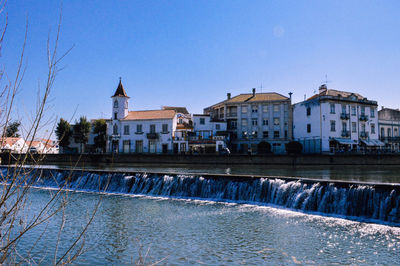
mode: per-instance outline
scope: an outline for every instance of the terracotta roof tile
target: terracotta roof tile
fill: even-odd
[[[147,120],[166,119],[173,119],[176,113],[175,110],[147,110],[145,111],[129,111],[128,114],[123,120]]]
[[[353,95],[354,96],[358,99],[356,100],[363,100],[365,97],[357,93],[348,92],[336,90],[331,89],[327,89],[327,90],[320,92],[322,93],[316,94],[314,95],[307,99],[307,100],[311,100],[317,98],[321,96],[329,96],[347,98]]]
[[[6,145],[13,146],[17,141],[21,139],[20,137],[5,137],[0,139],[0,143],[4,146]]]
[[[190,113],[188,112],[186,107],[179,107],[167,106],[163,106],[162,109],[165,110],[175,110],[177,113],[188,114]]]

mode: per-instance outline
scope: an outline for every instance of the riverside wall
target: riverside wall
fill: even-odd
[[[181,155],[159,154],[48,154],[46,155],[34,154],[28,156],[27,164],[33,164],[39,161],[42,164],[74,164],[78,162],[81,164],[127,164],[131,163],[148,164],[160,163],[161,164],[210,164],[241,165],[400,165],[400,155],[391,155],[387,154],[379,155],[325,155],[321,154],[315,155],[276,155],[272,154],[264,155],[208,155]],[[15,163],[19,155],[15,154],[4,153],[0,155],[2,164],[11,164]]]

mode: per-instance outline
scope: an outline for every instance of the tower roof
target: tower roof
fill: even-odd
[[[129,98],[126,93],[123,87],[121,80],[121,77],[117,88],[113,96],[111,97],[117,97],[115,96],[123,97],[127,97]]]

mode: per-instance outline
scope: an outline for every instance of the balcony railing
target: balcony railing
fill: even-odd
[[[347,130],[343,130],[341,134],[342,137],[350,137],[350,132]]]
[[[147,139],[158,139],[159,137],[158,133],[147,133],[146,136],[147,134]]]
[[[397,137],[381,137],[380,140],[384,142],[400,142],[400,137],[396,136]]]
[[[368,132],[360,132],[360,138],[367,138],[368,136]]]
[[[359,118],[360,121],[368,121],[368,116],[364,114],[361,114]]]
[[[348,113],[341,113],[340,119],[341,118],[343,120],[348,120],[350,118],[350,114]]]
[[[228,112],[226,115],[227,118],[236,118],[237,116],[237,112]]]

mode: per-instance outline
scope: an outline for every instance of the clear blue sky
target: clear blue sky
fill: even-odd
[[[130,110],[157,109],[163,105],[186,106],[191,113],[201,113],[203,108],[225,99],[227,91],[233,95],[249,92],[255,86],[259,92],[261,83],[263,92],[274,91],[285,95],[293,91],[293,102],[302,101],[305,95],[311,96],[328,74],[328,88],[357,92],[371,99],[377,100],[380,105],[395,108],[399,108],[400,60],[400,1],[299,1],[225,1],[221,0],[141,1],[90,1],[64,0],[63,5],[63,17],[60,49],[65,52],[69,47],[75,46],[62,63],[65,68],[59,73],[51,98],[51,108],[46,113],[73,120],[84,114],[89,118],[111,117],[111,96],[115,90],[120,76],[130,98]],[[2,60],[9,77],[13,76],[24,33],[26,17],[29,21],[29,31],[27,53],[27,69],[15,116],[25,120],[34,108],[38,82],[44,82],[46,75],[46,41],[49,30],[55,34],[61,2],[50,0],[17,0],[8,2],[6,8],[9,18],[9,23],[2,52]]]

